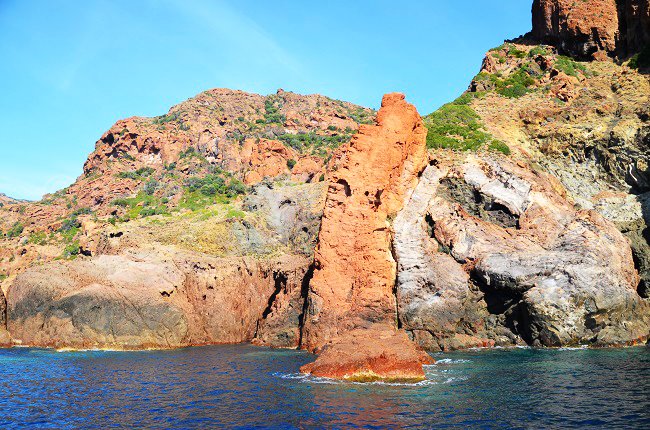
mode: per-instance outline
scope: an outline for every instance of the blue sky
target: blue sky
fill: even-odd
[[[97,139],[118,119],[134,115],[153,116],[165,113],[172,106],[208,88],[227,87],[268,95],[279,88],[305,94],[317,93],[377,108],[384,92],[401,91],[425,115],[462,92],[478,69],[486,50],[530,30],[530,0],[409,1],[379,0],[314,1],[294,0],[254,0],[224,1],[192,0],[70,1],[0,0],[0,192],[19,198],[35,199],[71,184],[82,171],[82,165]]]

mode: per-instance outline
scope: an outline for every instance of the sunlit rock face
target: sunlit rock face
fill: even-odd
[[[530,344],[541,346],[556,346],[577,344],[618,345],[643,341],[648,337],[649,306],[636,292],[639,281],[628,242],[615,226],[593,210],[575,210],[565,197],[559,184],[546,174],[534,172],[501,157],[464,156],[451,162],[437,161],[426,169],[410,200],[395,221],[395,249],[399,264],[397,292],[400,318],[403,325],[423,347],[434,350],[500,345]]]

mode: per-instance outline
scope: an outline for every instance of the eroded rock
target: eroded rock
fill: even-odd
[[[400,374],[422,377],[421,363],[417,363],[415,345],[402,340],[393,346],[394,339],[406,339],[396,330],[396,303],[393,291],[396,273],[396,264],[391,254],[391,230],[389,218],[402,208],[404,200],[416,184],[418,175],[426,162],[425,138],[426,132],[416,108],[405,102],[402,94],[387,94],[383,99],[376,126],[363,126],[351,143],[339,152],[332,172],[316,251],[313,277],[309,285],[308,306],[303,329],[303,348],[319,351],[327,344],[327,350],[313,366],[307,366],[302,370],[336,378],[346,375],[360,375],[370,371],[374,377],[391,379]],[[386,333],[386,343],[371,350],[365,348],[377,330]],[[368,361],[374,361],[376,354],[383,355],[386,361],[368,369]],[[398,343],[403,350],[389,353]],[[364,332],[367,339],[359,345]]]
[[[404,210],[397,216],[395,246],[399,264],[398,291],[400,318],[403,324],[423,346],[433,349],[451,349],[475,346],[527,343],[533,345],[556,346],[576,344],[617,345],[644,341],[649,335],[650,307],[637,293],[638,279],[628,242],[613,224],[594,211],[577,210],[555,191],[548,176],[537,174],[505,160],[469,156],[461,163],[427,167],[418,186]],[[478,195],[487,207],[498,203],[509,216],[517,217],[517,226],[504,225],[488,213],[475,210],[475,201],[468,206],[467,196]],[[450,181],[466,188],[465,194],[450,194],[442,185]]]

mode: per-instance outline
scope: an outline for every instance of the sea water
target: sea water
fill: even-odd
[[[315,357],[302,351],[276,350],[246,345],[189,348],[169,351],[116,352],[104,351],[68,352],[22,348],[0,350],[0,428],[171,428],[260,427],[297,428],[330,427],[401,428],[650,428],[650,349],[646,347],[609,350],[573,349],[548,350],[523,349],[480,350],[461,353],[433,354],[438,364],[426,367],[427,380],[418,384],[357,384],[307,377],[299,373],[299,367]]]

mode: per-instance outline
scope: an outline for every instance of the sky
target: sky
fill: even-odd
[[[531,30],[531,1],[521,0],[421,0],[291,0],[86,0],[82,1],[22,0],[0,0],[0,192],[17,198],[36,199],[69,185],[82,173],[83,163],[99,138],[116,120],[131,116],[156,116],[166,113],[170,107],[210,88],[224,87],[262,94],[274,93],[278,88],[303,94],[317,93],[378,109],[383,93],[402,91],[424,116],[462,93],[479,70],[485,51]]]

